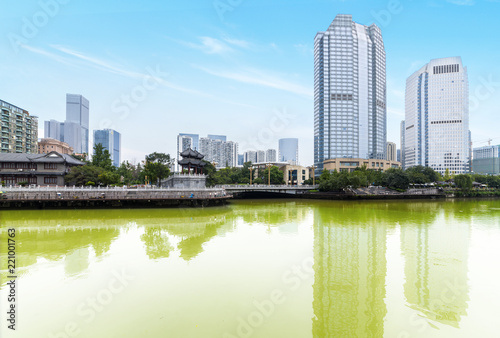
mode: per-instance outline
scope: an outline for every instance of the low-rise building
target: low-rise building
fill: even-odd
[[[73,154],[73,148],[68,145],[67,143],[51,138],[42,138],[38,143],[38,153],[40,154],[44,154],[49,153],[54,151],[59,153],[62,154],[69,154],[69,155]]]
[[[500,145],[496,145],[492,146],[489,146],[474,148],[473,152],[472,169],[473,172],[479,174],[496,175],[500,175]]]
[[[17,185],[21,183],[41,185],[42,186],[49,185],[53,186],[57,185],[64,186],[64,176],[69,172],[72,167],[86,164],[78,160],[67,154],[61,154],[57,152],[51,152],[46,154],[9,153],[4,153],[0,154],[0,178],[1,184],[6,186]]]
[[[305,181],[310,178],[310,172],[309,168],[302,166],[298,165],[294,165],[287,162],[264,162],[260,163],[256,163],[251,166],[255,169],[254,176],[258,175],[258,170],[264,170],[270,165],[278,167],[281,172],[283,172],[283,179],[286,185],[303,185]]]
[[[331,171],[335,170],[339,172],[345,171],[350,172],[354,171],[356,169],[364,166],[368,169],[374,170],[385,171],[391,168],[401,168],[401,163],[396,161],[392,161],[376,159],[347,158],[334,158],[323,161],[323,168]]]

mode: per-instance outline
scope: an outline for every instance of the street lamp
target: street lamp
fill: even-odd
[[[250,172],[250,185],[252,185],[252,172],[253,168],[251,167],[248,168]]]
[[[266,165],[267,169],[268,167],[268,184],[270,187],[270,177],[271,167],[274,166],[270,163],[269,163],[267,164]]]
[[[310,167],[312,168],[313,178],[313,187],[315,184],[315,172],[316,166],[315,168],[314,164]]]

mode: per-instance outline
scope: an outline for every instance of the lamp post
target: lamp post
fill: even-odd
[[[315,172],[316,166],[315,168],[314,163],[311,168],[312,168],[313,178],[313,187],[315,184]]]
[[[266,166],[268,170],[268,184],[270,187],[270,174],[272,165],[273,164],[269,163],[267,164],[266,165]]]
[[[252,185],[252,172],[253,168],[251,167],[248,168],[250,172],[250,185]]]

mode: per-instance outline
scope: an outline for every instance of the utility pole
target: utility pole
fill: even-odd
[[[272,165],[273,164],[268,163],[270,164],[266,164],[266,166],[268,169],[268,184],[270,187],[270,173]]]
[[[248,168],[250,172],[250,185],[252,185],[252,172],[253,168],[251,167]]]

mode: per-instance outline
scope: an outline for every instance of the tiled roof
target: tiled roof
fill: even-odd
[[[0,162],[22,162],[49,163],[67,163],[71,165],[85,165],[85,163],[80,161],[76,159],[70,155],[66,154],[61,154],[56,152],[52,152],[47,154],[38,154],[16,153],[0,153]]]

